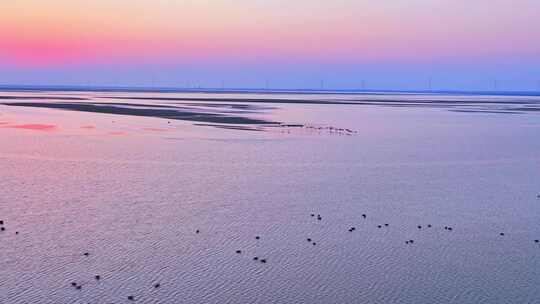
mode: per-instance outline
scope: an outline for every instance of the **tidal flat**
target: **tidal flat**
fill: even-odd
[[[134,92],[0,91],[0,303],[427,303],[537,303],[540,298],[540,96],[454,94],[406,94],[391,92],[343,94],[319,93]]]

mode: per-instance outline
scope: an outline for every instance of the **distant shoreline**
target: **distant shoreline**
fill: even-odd
[[[440,94],[455,95],[477,95],[500,96],[540,96],[540,91],[493,91],[471,90],[404,90],[382,89],[365,90],[355,89],[327,89],[323,90],[315,89],[287,89],[239,88],[183,88],[165,87],[107,86],[92,86],[60,85],[56,86],[48,85],[0,85],[0,91],[21,91],[28,92],[51,91],[55,92],[59,91],[78,92],[117,92],[164,93],[221,93],[226,94],[230,93],[239,94],[251,94],[255,93],[260,94],[325,94],[348,95],[366,94],[375,95],[404,94],[431,94],[436,95]]]

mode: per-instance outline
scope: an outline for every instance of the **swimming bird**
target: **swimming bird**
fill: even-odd
[[[540,241],[540,240],[537,239],[533,241],[536,243],[539,243]]]
[[[265,263],[268,261],[265,259],[261,259],[260,261],[261,263]]]
[[[100,275],[96,275],[95,278],[96,280],[100,280],[101,279]]]
[[[159,288],[160,286],[159,282],[158,284],[157,282],[154,286],[154,288]]]
[[[420,225],[417,226],[418,229],[422,229],[422,226]]]
[[[82,287],[83,286],[79,285],[77,286],[76,287],[77,291],[78,290],[82,289]]]
[[[75,282],[73,282],[72,281],[71,286],[75,286],[73,287],[77,286],[77,283]]]
[[[307,241],[310,242],[313,240],[311,238],[307,238]]]
[[[430,224],[428,224],[427,227],[430,228],[433,226]]]
[[[382,228],[382,225],[378,225],[377,227],[380,228]]]
[[[259,240],[261,238],[258,236],[256,236],[255,239]]]
[[[258,259],[258,257],[254,257],[253,260],[257,261]]]
[[[243,252],[240,250],[236,250],[237,255],[238,254],[241,254]]]
[[[312,217],[314,217],[316,215],[312,213],[311,216]]]
[[[196,232],[198,235],[200,232],[200,230],[197,229]]]
[[[411,244],[414,243],[414,240],[409,240],[409,241]]]
[[[1,231],[5,231],[5,227],[1,227],[0,229]]]
[[[505,234],[501,232],[500,235],[500,236],[504,236]]]
[[[2,220],[0,220],[0,225],[4,225],[4,221]]]
[[[316,245],[318,244],[315,242],[312,243],[314,247]]]
[[[134,296],[128,296],[127,299],[131,301],[134,301],[135,300]]]
[[[390,225],[386,223],[386,224],[383,225],[386,227],[388,227]]]
[[[366,214],[362,214],[362,217],[365,218],[368,216]]]
[[[89,256],[89,254],[90,253],[86,252],[82,255],[87,256]]]

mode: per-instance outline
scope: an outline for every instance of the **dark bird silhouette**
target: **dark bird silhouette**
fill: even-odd
[[[87,256],[89,256],[89,254],[90,253],[86,252],[82,255]]]
[[[134,296],[128,296],[127,299],[131,301],[134,301],[135,300]]]
[[[96,275],[95,278],[96,280],[100,280],[101,279],[100,275]]]
[[[159,282],[158,284],[157,282],[154,286],[154,288],[159,288],[160,286]]]
[[[259,240],[261,238],[258,236],[256,236],[255,239]]]
[[[500,236],[504,236],[505,234],[501,232],[500,235]]]
[[[243,252],[240,250],[236,250],[237,255],[238,254],[241,254]]]
[[[366,214],[362,214],[362,217],[365,218],[368,216]]]

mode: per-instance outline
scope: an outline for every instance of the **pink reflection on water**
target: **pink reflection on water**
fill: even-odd
[[[159,132],[165,132],[169,130],[158,128],[144,128],[142,129],[146,131]]]
[[[23,124],[19,125],[11,125],[3,126],[3,128],[8,128],[21,129],[38,131],[42,131],[49,132],[54,131],[57,129],[57,125],[40,124]]]
[[[92,130],[96,129],[96,127],[91,125],[87,125],[85,126],[81,126],[81,129]]]
[[[110,135],[119,136],[123,135],[127,135],[127,133],[126,132],[118,131],[115,131],[107,133]]]

